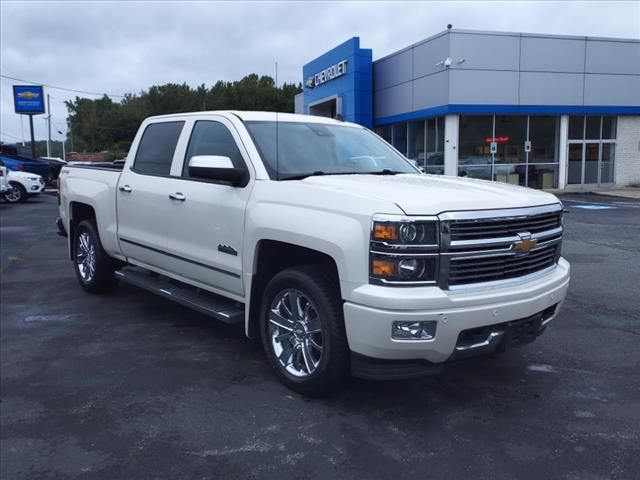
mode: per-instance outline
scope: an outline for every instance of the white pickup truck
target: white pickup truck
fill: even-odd
[[[80,284],[89,292],[100,293],[114,287],[119,278],[228,323],[243,323],[247,337],[260,337],[267,357],[279,378],[289,387],[304,394],[320,394],[336,388],[351,374],[368,379],[416,376],[441,370],[444,365],[471,356],[501,351],[537,338],[557,314],[569,285],[569,265],[560,255],[563,227],[561,202],[549,193],[493,182],[422,174],[405,158],[375,134],[361,126],[319,117],[272,113],[227,111],[178,114],[148,118],[140,127],[124,166],[64,166],[60,176],[60,231],[69,238],[68,249]]]

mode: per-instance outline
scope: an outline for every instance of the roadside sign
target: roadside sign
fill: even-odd
[[[13,85],[14,101],[14,105],[15,113],[20,114],[40,114],[45,113],[45,106],[42,86],[28,85]]]

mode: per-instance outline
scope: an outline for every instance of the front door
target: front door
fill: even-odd
[[[568,159],[567,182],[570,185],[594,185],[609,184],[614,182],[614,159],[615,143],[611,142],[570,142],[568,146]]]
[[[246,206],[253,183],[249,180],[245,187],[236,187],[220,182],[192,178],[189,173],[188,163],[191,157],[199,155],[213,155],[229,157],[236,168],[248,168],[247,155],[232,124],[228,120],[212,116],[210,120],[198,120],[193,125],[183,161],[176,161],[177,168],[172,171],[171,190],[178,198],[169,203],[167,215],[168,235],[168,251],[172,258],[172,271],[187,279],[191,279],[222,293],[231,293],[241,298],[243,294],[242,272],[243,238]]]
[[[125,168],[120,177],[116,193],[116,200],[118,235],[121,251],[131,261],[136,261],[151,267],[166,269],[167,229],[167,211],[169,204],[168,194],[171,188],[169,175],[177,143],[184,125],[183,120],[148,124],[139,142],[133,163]]]

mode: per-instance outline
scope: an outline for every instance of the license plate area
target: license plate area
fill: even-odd
[[[516,321],[506,323],[504,331],[503,348],[506,349],[512,347],[530,343],[535,340],[539,334],[542,320],[542,316],[538,314],[532,317]]]

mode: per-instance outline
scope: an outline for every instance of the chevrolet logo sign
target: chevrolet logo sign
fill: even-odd
[[[38,93],[26,91],[24,92],[17,93],[17,95],[19,98],[26,99],[32,99],[37,98],[40,96],[39,93]]]
[[[314,88],[315,85],[313,76],[309,77],[308,77],[305,82],[305,86],[308,88]]]
[[[537,239],[532,239],[530,233],[518,233],[519,240],[513,243],[512,247],[518,254],[523,255],[527,254],[533,249],[537,246]]]

